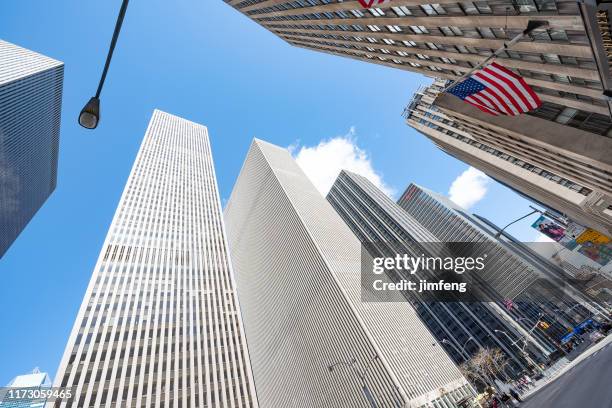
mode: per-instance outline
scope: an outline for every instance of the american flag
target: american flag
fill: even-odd
[[[448,92],[475,106],[484,112],[494,115],[508,115],[513,116],[533,110],[541,106],[542,102],[523,78],[494,62],[476,71],[466,79],[450,88]]]
[[[392,0],[358,0],[361,5],[365,8],[370,8],[376,5],[380,5],[386,3],[387,3]]]

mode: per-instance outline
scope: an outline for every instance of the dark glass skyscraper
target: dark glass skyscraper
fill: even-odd
[[[482,347],[498,348],[506,354],[515,373],[519,372],[533,364],[532,360],[545,361],[557,348],[547,338],[535,335],[531,329],[535,322],[527,320],[519,322],[504,306],[493,301],[471,302],[439,302],[428,299],[408,297],[422,319],[436,338],[459,364]],[[420,222],[388,197],[362,176],[344,171],[338,177],[328,195],[327,199],[363,243],[373,242],[377,245],[368,245],[368,251],[379,251],[371,256],[393,256],[398,253],[406,253],[416,257],[430,252],[432,242],[471,242],[475,231],[460,230],[456,224],[462,220],[456,213],[453,218],[443,219],[432,212],[431,205],[443,205],[438,203],[420,204],[422,212],[438,218],[441,225],[451,231],[457,231],[455,236],[440,236],[438,230]],[[501,291],[518,294],[527,289],[536,279],[537,275],[531,267],[505,250],[501,246],[490,244],[496,250],[494,259],[489,259],[489,275],[485,278]],[[531,354],[530,359],[521,351],[522,345]]]
[[[2,256],[56,187],[59,136],[63,78],[64,67],[63,63],[7,42],[0,40],[0,257]]]

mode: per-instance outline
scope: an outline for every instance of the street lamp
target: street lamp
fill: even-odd
[[[489,56],[460,77],[449,84],[440,92],[443,93],[448,91],[456,86],[466,78],[471,76],[476,71],[494,59],[499,55],[505,52],[511,48],[523,38],[523,37],[531,35],[534,30],[546,28],[548,25],[548,21],[530,20],[524,30],[509,41],[504,43],[500,48],[496,50]]]
[[[128,4],[129,0],[123,0],[116,23],[113,35],[102,74],[98,86],[95,96],[90,99],[80,112],[78,121],[81,126],[87,129],[95,129],[99,123],[100,119],[100,99],[99,99],[112,57],[114,50],[121,28]]]
[[[519,350],[521,354],[529,363],[533,365],[536,369],[542,373],[544,372],[538,364],[529,356],[528,352],[527,352],[517,344],[518,340],[516,342],[512,340],[512,339],[508,334],[508,333],[502,330],[494,330],[494,332],[498,333],[502,333],[508,338],[512,345],[516,346]]]
[[[478,344],[475,338],[471,336],[470,336],[467,341],[463,344],[462,349],[465,353],[465,348],[467,344],[471,341],[473,341],[477,343],[477,346]]]
[[[495,234],[495,238],[500,238],[500,237],[503,233],[505,229],[519,221],[520,221],[540,211],[531,207],[533,211],[519,218],[514,220],[502,228]]]
[[[333,372],[334,368],[341,365],[345,365],[353,369],[358,376],[361,381],[362,385],[362,390],[371,407],[372,408],[377,408],[374,396],[367,385],[365,380],[367,373],[373,362],[380,357],[376,356],[369,360],[363,372],[356,367],[355,366],[357,362],[355,358],[354,358],[349,361],[340,361],[328,366],[329,373]]]
[[[461,350],[452,342],[451,342],[445,338],[441,340],[441,343],[447,344],[451,346],[456,351],[467,360],[469,358],[469,354],[468,356],[462,348]]]

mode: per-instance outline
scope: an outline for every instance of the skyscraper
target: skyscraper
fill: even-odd
[[[597,305],[589,300],[564,278],[563,271],[538,255],[524,244],[505,237],[494,237],[497,230],[493,229],[478,217],[467,214],[465,210],[447,198],[417,185],[410,184],[398,201],[400,207],[440,239],[444,241],[462,241],[467,240],[497,242],[501,251],[495,256],[499,266],[496,271],[500,278],[505,279],[513,285],[522,285],[521,294],[514,298],[513,306],[506,308],[508,315],[532,335],[537,341],[550,347],[558,346],[561,338],[572,328],[599,310]],[[538,315],[549,325],[544,329],[534,323],[539,320]],[[533,277],[528,282],[523,279],[528,276]],[[556,286],[561,290],[550,290]]]
[[[434,104],[464,130],[471,133],[473,139],[503,153],[517,158],[590,190],[588,200],[573,193],[569,201],[575,206],[580,201],[581,210],[605,224],[608,234],[612,228],[612,101],[612,72],[608,56],[611,50],[609,17],[612,5],[592,0],[579,1],[553,0],[447,2],[431,4],[406,0],[395,0],[366,9],[357,0],[343,1],[311,0],[298,2],[287,0],[270,1],[226,0],[228,4],[290,44],[295,46],[423,74],[430,77],[455,81],[470,72],[495,51],[505,47],[495,61],[524,78],[543,102],[541,107],[519,117],[495,116],[486,114],[448,93],[440,94]],[[505,46],[526,28],[530,20],[547,23],[511,46]],[[533,180],[523,181],[524,192]],[[551,192],[536,191],[540,197]],[[563,188],[553,193],[560,196]]]
[[[101,406],[142,407],[216,407],[249,408],[257,406],[241,319],[227,248],[207,127],[155,109],[103,246],[63,356],[56,380],[56,386],[75,386],[75,398],[68,402],[56,403],[57,407],[97,407]]]
[[[526,337],[527,349],[536,360],[544,361],[555,349],[555,345],[535,337],[528,331],[535,322],[526,321],[525,328],[513,320],[513,317],[491,299],[483,299],[479,302],[439,301],[434,297],[406,292],[406,302],[411,302],[420,317],[434,336],[447,350],[457,363],[463,362],[482,348],[498,348],[507,356],[510,369],[516,375],[529,367],[531,363],[514,345]],[[440,247],[431,244],[438,242],[456,242],[467,241],[474,236],[457,229],[454,223],[445,219],[440,221],[441,228],[458,232],[452,237],[440,238],[439,232],[420,222],[394,202],[364,177],[347,171],[342,171],[334,183],[327,196],[327,200],[347,224],[374,257],[391,257],[405,253],[412,257],[435,255]],[[496,250],[494,259],[488,258],[486,282],[498,290],[516,296],[532,284],[536,277],[532,271],[492,245],[486,245],[487,252]],[[422,205],[422,211],[434,218],[439,217],[430,207]],[[426,270],[422,271],[418,278],[431,279]]]
[[[506,142],[502,145],[480,137],[435,105],[435,100],[446,84],[446,80],[436,80],[431,86],[418,90],[404,113],[408,124],[433,141],[439,148],[456,158],[484,172],[491,177],[532,200],[567,216],[577,222],[608,234],[612,234],[612,195],[606,193],[602,187],[607,183],[604,169],[591,166],[589,171],[585,171],[577,158],[560,161],[560,156],[550,159],[549,154],[540,149],[524,148],[516,138],[506,138]],[[560,130],[558,137],[565,137]]]
[[[64,66],[61,62],[2,40],[0,41],[0,258],[4,254],[56,187],[60,123]]]
[[[500,54],[497,62],[521,75],[539,95],[544,105],[532,114],[541,129],[556,124],[579,136],[579,129],[605,138],[611,132],[610,105],[606,95],[612,94],[612,77],[607,55],[609,38],[608,4],[593,1],[537,0],[515,1],[511,0],[463,2],[449,1],[432,4],[407,0],[395,0],[366,9],[356,0],[339,1],[317,0],[300,1],[282,0],[257,1],[249,0],[225,0],[228,4],[290,44],[295,46],[378,64],[444,79],[456,79],[468,72],[492,53],[527,28],[528,21],[534,20],[546,22],[547,26],[537,30]],[[523,130],[531,131],[534,125],[524,125]]]
[[[253,370],[260,405],[267,407],[341,408],[370,407],[373,400],[380,407],[455,407],[454,402],[471,394],[471,388],[448,356],[437,343],[407,302],[363,302],[361,296],[361,255],[360,242],[311,183],[287,150],[259,140],[253,141],[224,214]]]

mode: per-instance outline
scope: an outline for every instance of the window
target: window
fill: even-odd
[[[405,6],[401,6],[397,7],[392,7],[392,9],[395,13],[397,16],[402,17],[409,15],[412,15],[411,11]]]
[[[410,27],[414,33],[419,34],[429,33],[425,26],[410,26]]]
[[[439,5],[441,4],[425,4],[420,6],[423,11],[428,15],[431,15],[446,14],[446,11]]]
[[[480,27],[476,29],[478,30],[478,31],[483,38],[496,38],[490,28],[484,27]]]
[[[542,54],[542,58],[548,63],[551,63],[560,64],[561,62],[558,55],[554,54]]]
[[[382,9],[378,8],[370,8],[369,10],[372,15],[376,17],[382,16],[386,15],[385,14]]]
[[[555,120],[555,122],[560,123],[564,125],[570,121],[575,116],[578,111],[576,109],[572,108],[564,108],[559,115]]]

